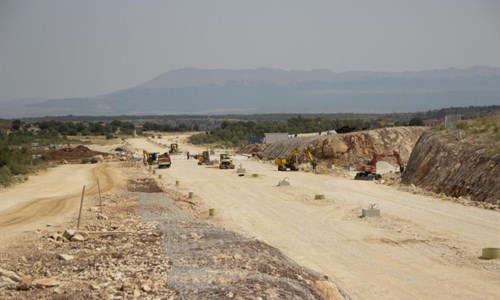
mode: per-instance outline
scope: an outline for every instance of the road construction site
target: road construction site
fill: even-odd
[[[235,169],[219,169],[218,165],[198,165],[197,161],[185,153],[200,153],[207,148],[186,144],[186,135],[165,135],[160,139],[128,138],[124,146],[140,153],[144,150],[163,153],[170,143],[177,142],[183,153],[171,156],[171,168],[159,169],[132,160],[126,169],[123,164],[102,163],[95,165],[63,165],[21,185],[0,191],[2,232],[2,241],[10,241],[18,235],[28,235],[50,220],[52,227],[63,228],[68,219],[74,218],[78,205],[78,192],[83,184],[90,183],[93,172],[102,171],[109,180],[100,179],[107,192],[112,194],[123,188],[124,172],[153,179],[169,198],[181,200],[176,202],[179,210],[206,221],[213,226],[238,233],[245,238],[263,242],[278,249],[297,264],[326,276],[354,299],[382,298],[387,299],[450,299],[463,298],[490,299],[500,297],[500,261],[480,259],[482,247],[500,247],[500,214],[493,210],[487,210],[401,190],[371,181],[353,181],[355,172],[341,172],[329,174],[318,174],[311,172],[281,172],[272,162],[241,155],[233,155]],[[47,206],[38,200],[45,199],[60,208],[57,198],[69,199],[70,204],[63,210],[47,212],[38,218],[19,218],[30,205]],[[64,187],[56,191],[42,187],[59,186],[59,180],[70,175],[81,180],[64,183]],[[360,217],[362,210],[371,207],[379,209],[380,217]],[[131,164],[142,171],[138,173],[130,172]],[[198,239],[193,236],[185,235],[180,240]],[[212,157],[217,159],[224,151],[216,151]],[[279,294],[269,294],[267,298],[279,298]],[[236,173],[241,168],[245,169],[244,175]],[[171,207],[164,207],[167,211],[176,210]],[[235,296],[236,291],[224,297]],[[290,183],[279,186],[280,181]]]

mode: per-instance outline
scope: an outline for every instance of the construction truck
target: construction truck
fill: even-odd
[[[304,163],[305,161],[309,162],[312,166],[314,171],[316,170],[317,163],[314,157],[311,152],[306,149],[300,148],[294,148],[289,154],[286,158],[278,158],[275,160],[275,164],[278,165],[278,171],[287,171],[288,169],[292,171],[298,171],[300,164]]]
[[[172,143],[171,142],[170,147],[169,153],[172,154],[177,154],[182,153],[179,148],[178,144],[176,143]]]
[[[157,164],[159,152],[148,152],[147,150],[143,150],[143,163],[146,165],[153,165]]]
[[[210,156],[209,151],[203,151],[201,155],[199,154],[194,157],[198,160],[198,165],[202,165],[203,164],[207,165],[211,165],[214,163],[210,160]]]
[[[158,163],[157,161],[158,167],[159,169],[164,168],[170,168],[171,164],[171,160],[170,156],[168,152],[166,152],[158,156]]]
[[[235,168],[235,164],[234,166],[233,161],[230,155],[226,153],[222,153],[224,154],[220,154],[220,158],[219,167],[221,169],[233,169]]]

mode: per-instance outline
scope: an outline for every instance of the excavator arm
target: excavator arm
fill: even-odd
[[[396,150],[394,150],[392,156],[394,156],[395,157],[400,169],[400,172],[403,173],[405,169],[405,166],[401,159],[399,152]]]

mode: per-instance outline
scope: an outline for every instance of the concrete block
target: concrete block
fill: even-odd
[[[362,217],[379,217],[380,215],[380,209],[362,209]]]

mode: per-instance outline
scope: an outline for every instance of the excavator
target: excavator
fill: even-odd
[[[374,157],[370,160],[366,160],[364,164],[359,164],[356,168],[357,171],[359,171],[355,176],[354,180],[378,180],[382,178],[382,176],[381,175],[377,173],[377,169],[376,164],[380,159],[386,156],[385,154],[380,154],[374,153],[373,156]]]
[[[311,152],[306,149],[300,148],[294,148],[289,154],[286,158],[278,158],[275,160],[275,164],[278,165],[278,171],[286,171],[289,169],[292,171],[299,171],[299,166],[305,159],[312,165],[314,172],[316,169],[317,163]]]
[[[382,175],[377,173],[377,169],[376,164],[381,158],[388,156],[394,156],[399,164],[400,172],[404,172],[405,166],[402,162],[401,158],[398,151],[394,150],[392,154],[387,154],[389,155],[384,154],[374,153],[372,159],[367,161],[363,164],[359,164],[356,169],[359,172],[355,176],[354,180],[380,180],[382,177]]]
[[[219,168],[222,169],[233,169],[235,168],[235,164],[234,166],[233,161],[230,155],[226,153],[222,153],[221,155],[220,153],[220,159]]]
[[[392,156],[394,156],[399,166],[400,171],[401,175],[405,170],[405,166],[406,167],[405,165],[402,161],[400,155],[398,151],[394,150]]]

